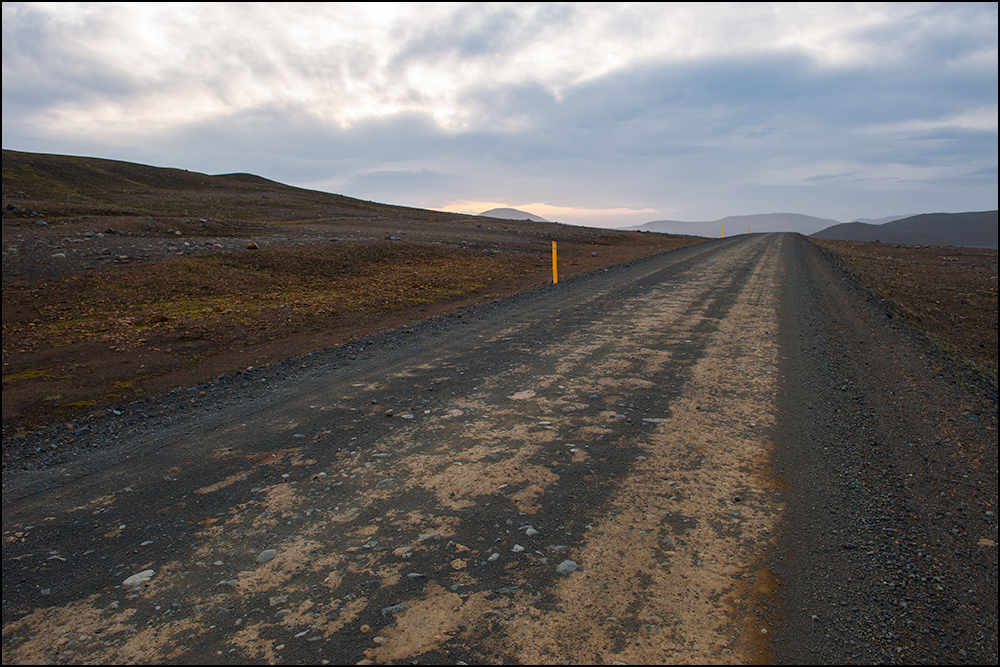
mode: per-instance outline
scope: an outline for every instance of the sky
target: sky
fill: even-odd
[[[731,215],[789,212],[842,221],[906,214],[996,210],[998,195],[998,3],[58,3],[2,3],[2,140],[4,149],[108,158],[214,174],[247,172],[292,185],[392,204],[470,213],[506,206],[570,224],[617,228],[657,220],[711,221]]]

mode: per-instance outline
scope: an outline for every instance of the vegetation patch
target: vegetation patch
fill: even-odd
[[[50,370],[26,370],[19,373],[9,375],[5,374],[2,379],[3,384],[13,383],[30,380],[47,379],[55,379],[60,377],[59,375]]]

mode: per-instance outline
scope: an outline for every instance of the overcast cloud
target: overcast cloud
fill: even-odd
[[[572,224],[625,226],[656,219],[713,220],[723,216],[783,211],[845,221],[908,213],[997,209],[997,3],[806,3],[472,4],[3,3],[3,148],[102,157],[213,173],[250,172],[281,182],[389,203],[474,213],[503,205]]]

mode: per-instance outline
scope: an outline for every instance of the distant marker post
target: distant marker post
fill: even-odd
[[[719,238],[724,238],[725,236],[724,229],[724,225],[721,229],[721,237]]]
[[[558,284],[557,259],[557,246],[556,242],[552,242],[552,264],[553,284]]]

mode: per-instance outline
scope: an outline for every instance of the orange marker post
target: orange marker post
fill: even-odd
[[[556,242],[552,242],[552,264],[553,284],[558,284],[557,259],[557,247]]]

